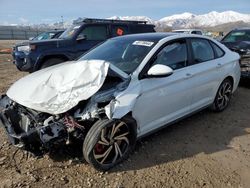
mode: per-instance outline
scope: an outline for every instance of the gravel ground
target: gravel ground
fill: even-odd
[[[40,158],[36,158],[13,147],[7,142],[7,138],[2,128],[0,130],[0,187],[113,187],[238,187],[244,187],[248,188],[250,184],[250,88],[250,82],[246,80],[233,96],[231,103],[227,110],[221,113],[214,113],[209,110],[205,110],[191,117],[164,129],[139,141],[134,152],[129,159],[109,172],[103,173],[97,172],[82,159],[80,146],[73,149],[65,148]],[[10,55],[0,55],[0,94],[4,93],[10,85],[25,74],[17,71],[13,64]]]

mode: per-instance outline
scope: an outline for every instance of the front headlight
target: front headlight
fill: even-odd
[[[19,51],[26,52],[26,53],[30,52],[30,46],[21,46],[17,47],[18,52]]]
[[[35,46],[33,45],[27,45],[25,46],[21,46],[17,47],[17,50],[20,51],[27,53],[31,52],[30,51],[35,49]]]

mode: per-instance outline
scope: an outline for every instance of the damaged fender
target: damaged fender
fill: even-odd
[[[141,84],[140,86],[139,82],[134,82],[129,85],[128,88],[120,93],[115,94],[115,99],[110,102],[105,108],[105,112],[108,118],[111,119],[119,119],[121,118],[133,110],[136,100],[140,95],[141,91]]]

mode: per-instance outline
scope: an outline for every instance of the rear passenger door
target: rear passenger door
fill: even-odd
[[[212,103],[214,99],[216,91],[218,86],[217,86],[220,81],[221,75],[220,77],[222,65],[223,64],[220,60],[217,53],[215,51],[209,40],[200,38],[192,38],[187,41],[189,41],[189,46],[191,49],[192,55],[190,67],[190,75],[191,79],[190,80],[194,86],[194,94],[192,97],[191,111],[194,111]],[[219,55],[223,56],[223,52]]]

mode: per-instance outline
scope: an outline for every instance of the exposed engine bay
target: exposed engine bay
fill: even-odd
[[[104,81],[99,90],[92,96],[86,100],[79,101],[77,105],[63,113],[57,114],[51,114],[46,112],[42,112],[22,105],[13,100],[9,96],[5,95],[0,97],[0,124],[2,124],[6,131],[11,143],[17,147],[36,153],[43,153],[49,151],[52,147],[68,144],[75,140],[84,140],[87,133],[93,123],[102,118],[107,116],[107,107],[114,98],[116,93],[125,90],[128,86],[130,81],[130,77],[124,78],[111,69],[109,69]]]

